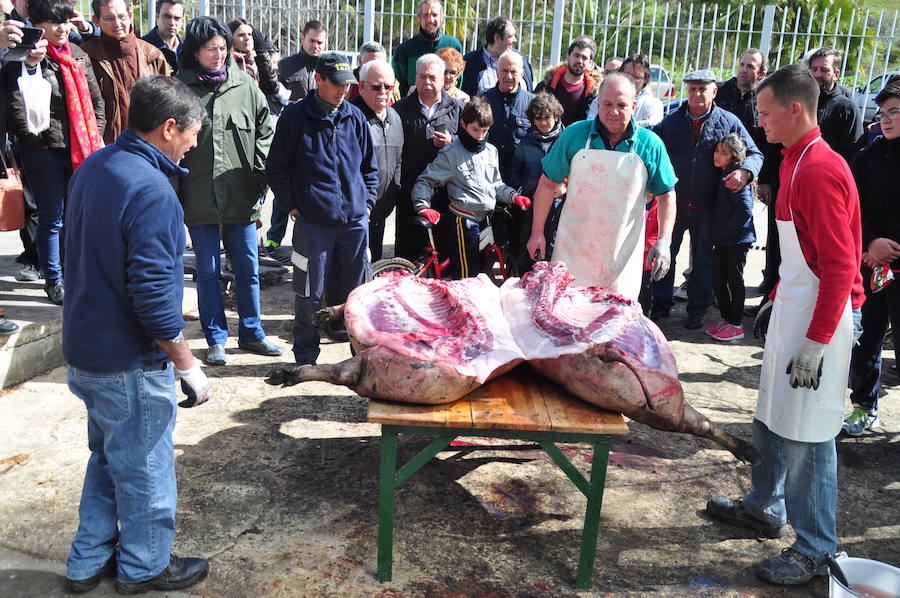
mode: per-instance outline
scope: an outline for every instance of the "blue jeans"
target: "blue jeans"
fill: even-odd
[[[244,224],[221,224],[222,235],[228,248],[235,273],[235,287],[236,305],[239,318],[238,338],[242,342],[254,342],[266,337],[261,325],[260,308],[260,290],[258,268],[258,253],[255,222]],[[220,281],[221,258],[220,253],[220,224],[188,226],[196,258],[197,286],[200,320],[208,346],[224,345],[228,336],[228,330]]]
[[[744,504],[750,514],[772,524],[783,524],[789,521],[797,534],[793,548],[808,557],[820,560],[824,552],[835,553],[838,541],[836,526],[837,483],[837,461],[834,439],[819,443],[810,443],[788,440],[770,431],[766,425],[754,418],[753,425],[753,445],[762,454],[762,462],[752,468],[751,480],[753,489],[744,499]]]
[[[299,215],[294,224],[293,237],[294,258],[293,285],[295,296],[295,315],[293,329],[293,351],[297,363],[315,362],[319,354],[319,329],[311,323],[312,314],[323,307],[323,301],[329,305],[345,303],[349,293],[365,281],[369,269],[366,254],[368,243],[368,219],[364,217],[354,222],[330,225],[312,223]],[[298,260],[304,267],[298,268]]]
[[[27,176],[27,181],[33,195],[37,208],[37,221],[36,246],[41,267],[47,284],[54,283],[62,279],[61,237],[63,229],[63,221],[68,184],[72,171],[70,156],[45,149],[33,149],[22,147],[20,151],[23,167]]]
[[[689,210],[679,207],[674,227],[671,242],[671,265],[666,277],[652,283],[653,305],[668,311],[674,306],[673,291],[676,270],[676,259],[685,232],[689,232],[691,240],[691,273],[688,279],[688,300],[686,309],[688,314],[704,315],[713,298],[711,213],[703,210]]]
[[[118,546],[118,579],[126,583],[144,581],[157,575],[167,567],[175,532],[175,516],[177,495],[172,434],[176,419],[176,398],[173,366],[169,362],[155,367],[129,371],[95,373],[68,367],[68,384],[71,391],[86,403],[88,415],[88,444],[91,452],[86,469],[79,513],[79,526],[72,543],[67,563],[67,577],[78,580],[93,576],[104,566]]]

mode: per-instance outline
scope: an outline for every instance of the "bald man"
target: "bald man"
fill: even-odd
[[[504,181],[508,184],[508,168],[518,145],[528,130],[530,124],[525,112],[533,97],[532,93],[528,91],[523,83],[524,63],[522,55],[514,50],[507,50],[499,57],[497,65],[497,84],[482,94],[491,106],[494,119],[494,123],[489,132],[488,141],[498,149],[500,174]]]

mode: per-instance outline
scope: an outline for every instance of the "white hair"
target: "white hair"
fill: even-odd
[[[504,59],[511,60],[518,62],[519,66],[524,69],[524,62],[523,57],[520,53],[513,49],[508,49],[499,56],[497,60],[497,69],[499,73],[500,65],[504,60]]]
[[[428,53],[419,57],[416,62],[416,73],[418,73],[422,68],[432,64],[439,65],[442,75],[446,68],[446,64],[442,58],[436,54],[432,53]]]
[[[634,78],[626,73],[619,71],[614,71],[606,74],[597,91],[598,96],[604,88],[616,82],[625,83],[627,87],[633,91],[633,97],[637,98],[637,89]]]
[[[390,64],[385,61],[379,60],[373,60],[366,63],[359,69],[359,82],[367,82],[368,74],[371,69],[379,66],[383,68],[391,74],[391,78],[394,79],[395,77],[393,70]]]

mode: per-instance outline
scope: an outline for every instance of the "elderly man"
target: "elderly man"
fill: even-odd
[[[633,78],[638,89],[638,94],[634,116],[637,126],[649,128],[661,122],[664,112],[662,103],[648,87],[650,80],[650,65],[649,58],[644,54],[639,53],[632,55],[625,59],[618,70],[624,72]],[[598,100],[596,98],[591,104],[587,117],[589,119],[594,118],[597,113]]]
[[[279,66],[279,81],[291,92],[290,101],[295,102],[302,100],[316,87],[315,71],[318,57],[324,53],[327,46],[327,28],[320,21],[312,20],[305,24],[300,38],[301,42],[301,48],[299,52],[281,60]]]
[[[297,215],[293,231],[293,285],[295,296],[294,340],[293,351],[297,364],[315,364],[319,354],[319,329],[310,321],[313,314],[321,308],[327,287],[329,304],[344,303],[350,291],[365,280],[367,271],[368,215],[376,203],[379,180],[376,156],[368,123],[359,109],[344,101],[350,85],[355,80],[349,62],[340,54],[329,52],[317,58],[315,78],[316,91],[284,111],[279,120],[268,158],[267,175],[277,205],[283,210]],[[346,330],[333,330],[332,334],[340,338],[346,337]]]
[[[403,124],[404,140],[401,173],[401,191],[397,202],[395,255],[413,260],[420,256],[427,240],[425,231],[414,222],[416,217],[411,198],[412,188],[419,176],[434,159],[439,150],[450,143],[458,128],[462,104],[443,91],[444,61],[435,54],[424,54],[416,62],[415,90],[393,106],[399,115]]]
[[[551,69],[546,73],[543,81],[536,86],[535,92],[546,91],[555,96],[564,108],[562,121],[565,126],[586,118],[589,107],[597,95],[597,90],[601,77],[594,67],[593,59],[596,53],[596,43],[585,35],[570,43],[565,64]]]
[[[370,41],[362,44],[358,50],[357,67],[353,72],[354,76],[358,83],[360,76],[360,70],[366,63],[374,60],[387,61],[387,54],[383,45],[375,41]],[[352,84],[347,97],[347,101],[352,101],[359,97],[359,91],[360,89],[358,84]],[[395,99],[399,99],[398,95]]]
[[[668,317],[673,305],[673,289],[676,258],[685,232],[690,232],[692,269],[688,282],[688,295],[686,329],[701,328],[704,315],[713,297],[712,264],[712,209],[722,172],[713,164],[713,156],[718,140],[730,133],[738,133],[747,144],[747,156],[742,166],[723,178],[727,189],[735,191],[750,183],[758,175],[762,162],[762,154],[738,118],[714,104],[717,91],[715,75],[709,69],[690,72],[683,79],[687,86],[688,100],[677,110],[669,114],[653,130],[664,142],[679,180],[676,189],[678,201],[677,218],[672,236],[671,255],[672,267],[666,277],[653,283],[653,306],[650,317],[657,320]]]
[[[392,91],[396,86],[394,74],[390,65],[382,60],[367,61],[360,69],[358,76],[360,95],[351,103],[360,109],[368,121],[377,160],[379,180],[376,203],[369,216],[369,246],[372,262],[381,260],[385,221],[395,207],[399,190],[401,170],[401,157],[404,143],[403,128],[399,114],[391,107]]]
[[[163,53],[151,44],[135,36],[130,9],[123,0],[94,0],[92,4],[94,12],[92,19],[101,28],[101,35],[83,43],[82,48],[91,58],[92,65],[103,97],[106,116],[106,125],[103,135],[105,144],[111,144],[126,127],[128,118],[131,86],[142,77],[154,74],[169,75],[168,63]]]
[[[525,112],[533,97],[532,93],[525,89],[522,81],[524,70],[522,55],[511,49],[502,55],[497,64],[497,83],[482,95],[488,102],[491,108],[494,120],[489,132],[488,141],[499,150],[499,167],[502,178],[507,182],[507,170],[518,146],[530,127],[530,122]]]
[[[841,74],[842,53],[834,48],[821,48],[812,53],[808,61],[809,70],[820,88],[817,110],[818,123],[824,140],[850,163],[857,149],[857,142],[863,134],[862,120],[859,109],[854,101],[842,93],[837,81]]]
[[[66,294],[63,310],[63,354],[69,365],[68,386],[87,405],[89,457],[79,511],[80,522],[68,556],[66,590],[70,593],[90,592],[105,575],[116,575],[116,590],[124,594],[185,588],[203,580],[209,569],[206,559],[172,557],[177,496],[173,434],[176,418],[176,376],[188,398],[177,404],[186,408],[205,402],[211,386],[182,334],[183,254],[185,240],[182,208],[168,178],[188,174],[178,163],[195,144],[206,113],[195,94],[177,79],[157,75],[138,80],[132,88],[128,126],[114,143],[90,155],[72,176],[67,209]]]
[[[759,395],[753,426],[753,442],[763,459],[751,469],[752,490],[741,499],[714,498],[706,505],[707,514],[716,519],[753,530],[758,537],[779,539],[790,522],[796,535],[791,546],[756,565],[755,572],[762,579],[780,585],[798,585],[828,574],[823,555],[836,552],[839,539],[836,527],[837,488],[838,484],[835,437],[841,429],[851,351],[854,341],[854,313],[864,300],[860,268],[862,237],[859,198],[849,166],[822,138],[815,115],[819,89],[805,67],[789,65],[768,76],[759,87],[757,102],[760,123],[769,141],[785,145],[776,215],[781,244],[782,261],[774,305],[760,310],[754,332],[767,332],[759,385]]]
[[[425,54],[433,54],[443,47],[451,47],[462,54],[463,50],[461,42],[455,37],[444,33],[441,29],[444,21],[444,11],[442,3],[438,0],[421,0],[418,7],[417,19],[420,25],[418,33],[413,37],[401,43],[394,49],[392,65],[398,81],[401,96],[406,96],[410,88],[416,85],[418,59]]]
[[[522,83],[529,92],[533,90],[533,74],[531,65],[526,57],[513,48],[517,41],[515,24],[505,16],[498,16],[487,23],[485,30],[486,45],[481,48],[472,51],[464,55],[465,68],[463,72],[461,90],[471,96],[482,95],[487,91],[495,87],[498,80],[499,59],[506,52],[511,50],[520,55],[522,62]]]
[[[165,57],[173,74],[177,70],[177,62],[182,40],[180,34],[184,21],[184,7],[183,0],[162,0],[157,4],[156,25],[142,39],[159,49]]]
[[[608,74],[599,89],[601,99],[597,118],[576,123],[565,129],[556,143],[542,161],[544,171],[534,197],[534,216],[530,238],[527,244],[528,254],[536,260],[546,257],[544,226],[553,199],[566,191],[565,179],[568,178],[567,197],[561,213],[552,260],[565,262],[578,284],[602,286],[637,301],[642,281],[645,219],[644,214],[647,192],[658,197],[659,237],[648,256],[654,278],[659,279],[669,269],[669,246],[675,214],[675,177],[663,144],[657,136],[647,129],[636,126],[632,117],[635,105],[636,88],[632,80],[623,73]]]

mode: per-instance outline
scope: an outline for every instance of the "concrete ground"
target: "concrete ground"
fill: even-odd
[[[754,578],[752,564],[789,546],[792,539],[758,541],[740,529],[708,521],[702,510],[708,498],[717,495],[739,496],[749,489],[749,469],[711,442],[630,423],[631,434],[613,439],[592,591],[576,591],[574,581],[585,500],[543,452],[524,445],[502,452],[489,439],[465,439],[471,445],[444,452],[404,484],[397,493],[393,581],[381,583],[375,579],[379,426],[366,423],[366,401],[345,388],[313,382],[282,389],[263,384],[264,373],[287,360],[245,354],[229,339],[227,366],[206,369],[214,384],[214,399],[197,409],[181,410],[175,432],[179,488],[177,554],[206,556],[212,564],[209,579],[179,595],[222,597],[534,598],[543,597],[813,597],[827,594],[824,579],[798,588],[776,588]],[[56,367],[0,394],[4,435],[0,438],[0,598],[61,596],[66,554],[77,523],[77,508],[87,451],[84,406],[66,388],[64,367]],[[900,529],[896,506],[900,497],[900,409],[892,351],[885,358],[887,395],[882,402],[883,429],[861,439],[839,439],[840,493],[838,521],[843,551],[900,565]],[[689,403],[736,434],[749,439],[762,351],[760,342],[750,338],[730,344],[715,343],[701,332],[684,330],[682,305],[662,327],[672,345]],[[15,241],[0,233],[0,286],[11,318],[27,313],[49,326],[60,311],[42,300],[38,285],[12,281]],[[293,305],[289,283],[270,285],[262,291],[263,323],[269,336],[288,349]],[[334,362],[350,357],[348,345],[324,341],[321,362]],[[759,282],[763,251],[751,250],[746,272],[750,290]],[[584,445],[562,447],[581,472],[588,472],[590,456]],[[187,337],[198,358],[206,348],[197,321],[188,321]],[[428,440],[400,438],[401,460],[409,459]],[[115,596],[112,581],[104,580],[92,596]],[[189,292],[185,312],[194,310]]]

